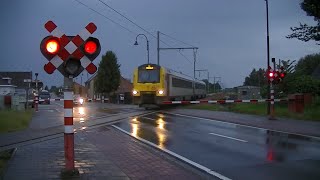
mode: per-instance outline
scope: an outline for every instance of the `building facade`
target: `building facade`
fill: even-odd
[[[29,89],[31,80],[32,80],[32,72],[0,72],[0,95],[14,95],[14,94],[17,88],[18,89],[26,91]]]
[[[76,82],[74,82],[73,85],[73,91],[75,95],[78,94],[76,95],[81,95],[79,96],[86,98],[84,97],[88,97],[88,95],[87,88],[84,86],[83,86]]]
[[[260,91],[260,87],[254,86],[239,86],[238,85],[237,90],[238,99],[246,100],[247,99],[261,99]]]
[[[133,88],[133,85],[130,80],[126,79],[121,76],[120,79],[120,84],[118,89],[110,101],[117,103],[131,103],[132,101],[132,97],[131,93]],[[97,73],[96,73],[85,82],[85,86],[87,90],[87,96],[89,100],[100,100],[102,97],[102,95],[97,93],[95,93],[94,86],[97,75]]]

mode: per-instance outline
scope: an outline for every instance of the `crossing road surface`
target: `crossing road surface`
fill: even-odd
[[[75,105],[73,110],[74,124],[75,125],[83,124],[85,122],[94,121],[100,118],[103,118],[131,112],[142,111],[143,109],[130,105],[118,105],[106,103],[107,104],[97,103],[92,103],[88,102],[83,105]],[[33,119],[30,125],[30,129],[43,129],[60,126],[64,126],[64,112],[63,101],[55,101],[48,105],[39,105],[39,113],[34,115]]]
[[[153,144],[159,148],[185,158],[192,163],[199,165],[212,171],[214,174],[221,175],[220,179],[241,179],[245,180],[252,179],[266,180],[301,179],[316,180],[320,179],[320,139],[291,134],[276,132],[268,130],[227,123],[201,118],[158,112],[144,116],[133,118],[116,123],[114,126],[123,130],[135,137],[140,138]]]

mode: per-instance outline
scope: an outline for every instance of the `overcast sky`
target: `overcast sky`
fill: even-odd
[[[267,63],[266,42],[266,23],[265,0],[134,0],[102,0],[106,3],[156,36],[156,31],[160,31],[177,39],[198,47],[196,69],[208,69],[211,77],[217,76],[221,77],[223,87],[231,87],[242,85],[245,77],[250,73],[253,68],[265,68]],[[115,52],[121,65],[121,74],[126,78],[132,78],[132,73],[134,68],[147,62],[146,41],[142,37],[138,39],[139,46],[133,46],[137,34],[142,33],[146,34],[150,42],[150,62],[157,63],[156,39],[109,9],[97,0],[78,0],[132,31],[131,32],[112,22],[74,0],[3,0],[0,7],[0,19],[1,25],[0,32],[2,41],[0,45],[1,56],[0,61],[0,71],[30,71],[39,73],[39,77],[46,85],[62,85],[63,78],[57,70],[50,76],[42,68],[48,61],[43,57],[39,49],[40,41],[49,34],[44,28],[44,24],[49,20],[54,21],[60,29],[68,35],[75,35],[83,29],[90,22],[94,22],[99,29],[92,35],[100,39],[102,50],[100,55],[94,62],[97,66],[101,59],[101,55],[105,54],[108,49]],[[307,43],[292,39],[285,39],[286,35],[290,34],[290,27],[295,26],[302,22],[314,24],[313,19],[306,16],[305,12],[301,10],[299,4],[300,0],[269,0],[270,30],[270,47],[271,57],[296,60],[308,54],[319,52],[319,47],[313,42]],[[193,54],[191,50],[180,51],[189,59],[184,58],[178,51],[160,51],[160,65],[171,68],[189,75],[193,76]],[[185,47],[186,45],[173,40],[161,34],[161,40],[173,47]],[[203,79],[207,77],[207,73],[202,73],[200,77],[197,72],[197,78]],[[84,70],[83,77],[83,84],[89,75]],[[161,47],[167,47],[167,45],[161,43]],[[80,75],[76,81],[80,82]]]

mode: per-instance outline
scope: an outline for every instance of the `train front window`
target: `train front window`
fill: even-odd
[[[138,75],[138,83],[156,83],[160,82],[160,71],[158,70],[139,70]]]

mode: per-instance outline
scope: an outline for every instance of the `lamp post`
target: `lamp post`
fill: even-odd
[[[149,42],[147,36],[143,34],[139,34],[136,36],[136,40],[134,44],[134,45],[138,45],[138,44],[137,40],[138,36],[144,36],[146,38],[147,44],[147,52],[148,58],[147,56],[148,63],[149,65]]]
[[[267,18],[266,16],[267,20],[266,18],[267,22],[267,69],[269,68],[270,64],[270,46],[269,31],[269,15],[268,4],[268,0],[265,0],[266,4],[266,14]],[[270,85],[268,82],[267,91],[268,99],[270,99]],[[268,102],[267,110],[267,114],[270,114],[270,102]]]

